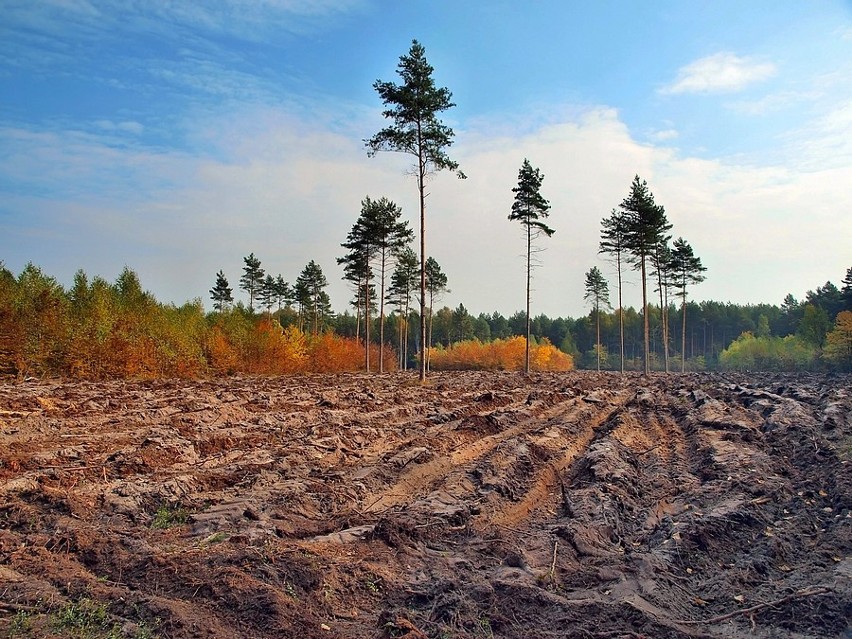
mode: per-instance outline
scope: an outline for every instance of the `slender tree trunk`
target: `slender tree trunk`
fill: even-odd
[[[660,301],[660,306],[661,338],[663,343],[664,365],[665,372],[669,373],[668,347],[667,314],[667,309],[664,303],[664,294],[661,271],[662,266],[657,258],[657,276]]]
[[[433,318],[433,303],[434,293],[430,291],[428,314],[428,343],[426,359],[430,371],[431,361],[432,338]]]
[[[426,316],[425,312],[426,306],[426,273],[425,269],[426,259],[425,224],[425,169],[426,171],[422,135],[421,124],[418,120],[417,125],[418,169],[418,180],[420,215],[420,251],[421,255],[420,284],[420,322],[421,328],[420,345],[421,353],[419,378],[421,382],[425,382],[427,369],[426,354]]]
[[[622,286],[621,263],[620,253],[617,253],[616,261],[617,261],[618,298],[619,317],[620,329],[620,358],[621,362],[620,367],[620,371],[623,376],[625,369],[624,361],[625,355],[624,330],[624,322],[622,296]]]
[[[384,373],[383,364],[384,329],[384,298],[385,276],[386,248],[382,248],[381,257],[380,296],[380,325],[379,329],[380,333],[379,354],[379,373]]]
[[[600,372],[601,350],[600,325],[600,317],[599,304],[596,300],[595,314],[596,312],[597,347],[596,349],[597,353],[597,372]]]
[[[368,373],[370,370],[370,303],[369,288],[369,278],[367,274],[369,271],[369,262],[368,260],[365,275],[365,369]]]
[[[526,334],[525,357],[524,372],[528,375],[530,371],[530,338],[531,330],[530,307],[530,292],[531,270],[531,226],[527,224],[528,241],[527,264],[526,293]]]
[[[644,375],[650,375],[650,362],[649,358],[650,348],[650,327],[648,313],[647,291],[646,272],[646,266],[645,257],[643,254],[640,259],[641,268],[642,288],[643,310],[644,344]]]
[[[686,350],[685,352],[686,340],[686,292],[684,288],[684,292],[682,304],[682,363],[681,372],[684,373],[685,372]]]

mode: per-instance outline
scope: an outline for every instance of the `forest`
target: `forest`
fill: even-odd
[[[270,297],[267,287],[256,288],[243,273],[251,304],[224,302],[220,296],[228,284],[211,290],[216,308],[207,312],[200,297],[181,306],[158,302],[153,293],[144,290],[137,274],[127,267],[113,283],[78,271],[68,289],[32,263],[16,274],[0,266],[0,374],[20,376],[58,375],[84,379],[188,377],[238,373],[267,374],[356,370],[394,370],[413,367],[418,359],[419,313],[393,290],[387,296],[389,312],[383,323],[376,314],[366,323],[362,312],[332,313],[321,269],[312,261],[282,296]],[[850,370],[852,359],[852,269],[848,269],[841,288],[829,282],[806,293],[801,302],[791,294],[780,304],[743,305],[706,301],[687,303],[686,370]],[[432,369],[522,369],[527,317],[523,309],[507,317],[498,312],[472,314],[462,303],[455,308],[426,306],[427,328],[432,346],[428,363]],[[600,363],[602,370],[620,370],[618,311],[594,310],[580,318],[536,316],[531,317],[532,369],[544,370],[593,369]],[[642,314],[632,307],[624,308],[625,370],[642,369]],[[660,306],[649,305],[652,369],[665,370]],[[679,339],[670,337],[670,370],[681,370]],[[429,290],[432,303],[438,302],[448,280],[440,276]],[[672,304],[665,315],[671,327],[680,326],[682,309]],[[246,274],[262,268],[254,255],[246,258]],[[599,318],[601,347],[597,349],[596,325]],[[364,348],[368,325],[370,330],[369,349]],[[264,275],[263,282],[284,280]],[[433,260],[432,274],[441,270]]]

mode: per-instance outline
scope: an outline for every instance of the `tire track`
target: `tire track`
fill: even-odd
[[[478,520],[476,526],[481,529],[491,525],[514,527],[529,519],[534,512],[561,500],[561,474],[584,453],[598,436],[599,429],[624,409],[625,405],[633,398],[633,393],[621,391],[607,404],[588,417],[581,425],[578,420],[570,423],[582,426],[581,432],[573,432],[566,438],[562,454],[558,459],[549,461],[546,466],[539,469],[530,487],[519,501],[505,503],[486,517]]]
[[[493,434],[478,438],[447,455],[441,456],[408,469],[398,476],[395,482],[385,489],[366,495],[361,502],[366,504],[359,512],[366,513],[379,513],[427,494],[432,490],[435,483],[451,474],[460,470],[466,470],[469,465],[492,451],[500,444],[523,433],[539,428],[545,425],[564,420],[569,421],[587,405],[579,398],[571,397],[548,407],[541,413],[524,419],[516,425]]]

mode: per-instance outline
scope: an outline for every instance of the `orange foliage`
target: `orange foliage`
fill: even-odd
[[[517,336],[512,338],[498,339],[484,343],[477,340],[469,340],[457,343],[446,349],[440,348],[433,349],[430,355],[430,366],[436,370],[523,370],[526,342],[524,337]],[[531,344],[531,370],[565,371],[573,369],[572,357],[556,348],[544,337],[541,344]]]

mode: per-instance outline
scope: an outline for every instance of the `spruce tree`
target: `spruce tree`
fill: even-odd
[[[530,370],[530,290],[533,249],[533,242],[543,234],[549,237],[553,235],[555,231],[546,224],[543,220],[549,216],[550,203],[539,193],[544,177],[537,168],[533,168],[526,158],[519,171],[518,180],[518,186],[512,189],[515,194],[515,200],[512,206],[512,213],[507,217],[511,221],[519,221],[524,228],[527,249],[526,254],[526,340],[524,372],[528,374]]]
[[[419,196],[420,220],[420,252],[421,270],[420,287],[421,347],[420,380],[424,381],[426,377],[425,347],[426,341],[425,309],[426,305],[426,260],[425,183],[428,175],[446,168],[463,179],[464,175],[459,169],[458,163],[450,159],[445,149],[453,143],[454,131],[437,119],[440,113],[454,106],[451,100],[452,95],[448,89],[436,87],[432,76],[434,69],[426,60],[424,47],[415,39],[407,55],[400,56],[397,72],[404,83],[399,84],[377,80],[373,85],[386,107],[382,115],[393,122],[365,142],[370,156],[382,151],[402,152],[415,156],[414,170]]]

